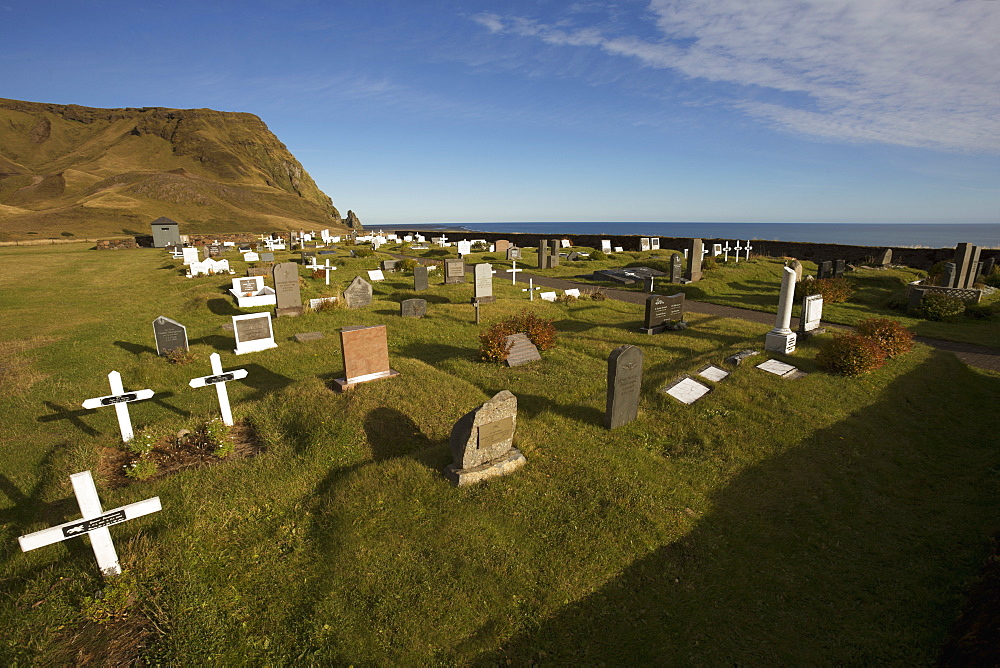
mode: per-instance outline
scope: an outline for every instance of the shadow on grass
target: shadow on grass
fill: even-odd
[[[189,346],[198,345],[206,345],[216,350],[232,352],[235,346],[235,340],[233,336],[213,335],[208,335],[197,339],[193,339],[189,342]]]
[[[534,418],[546,412],[555,413],[582,423],[603,425],[605,416],[604,412],[591,406],[558,403],[545,396],[521,393],[516,395],[518,404],[518,413]],[[490,390],[486,393],[493,395],[502,390]]]
[[[434,470],[439,470],[450,463],[451,459],[447,441],[435,442],[422,433],[418,425],[408,416],[395,409],[387,407],[379,407],[368,413],[362,424],[375,462],[380,462],[395,458],[408,457]]]
[[[175,392],[157,392],[149,401],[159,406],[184,417],[190,416],[190,412],[179,408],[164,400],[176,396]]]
[[[97,436],[101,433],[80,420],[80,416],[93,414],[97,412],[96,409],[70,408],[51,402],[45,400],[44,404],[48,409],[54,411],[52,414],[41,416],[36,418],[36,422],[47,423],[59,420],[68,420],[75,427],[88,436]]]
[[[242,315],[244,312],[236,308],[229,299],[222,298],[215,298],[207,301],[206,305],[211,312],[216,315],[229,316]]]
[[[283,389],[293,383],[293,379],[270,370],[256,363],[241,365],[248,372],[246,377],[238,382],[250,388],[255,392],[242,400],[249,401],[259,401],[269,394]]]
[[[156,349],[149,346],[122,341],[115,341],[113,345],[117,346],[134,355],[139,355],[143,353],[151,353],[155,355],[157,354]]]
[[[444,344],[424,343],[412,343],[405,346],[402,350],[404,356],[417,359],[431,365],[452,359],[461,359],[474,360],[478,359],[478,351],[473,348],[463,348]]]
[[[745,664],[794,665],[863,663],[912,665],[933,663],[952,623],[957,618],[969,577],[974,576],[986,553],[985,542],[994,528],[998,486],[995,472],[1000,462],[993,429],[977,417],[977,402],[1000,398],[1000,380],[974,374],[947,354],[936,353],[928,362],[884,388],[879,400],[800,443],[741,472],[711,497],[707,512],[678,541],[660,546],[586,597],[561,608],[554,615],[510,640],[498,651],[477,657],[475,664],[590,664],[626,662],[634,665]],[[938,389],[941,377],[953,377],[959,390],[943,397]],[[678,524],[687,524],[701,509],[677,509]],[[931,400],[936,404],[933,416],[916,407]]]

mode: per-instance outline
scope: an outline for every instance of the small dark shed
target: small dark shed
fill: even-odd
[[[151,222],[151,231],[153,238],[153,247],[162,248],[171,245],[182,245],[179,232],[179,224],[175,221],[165,217],[161,217]]]

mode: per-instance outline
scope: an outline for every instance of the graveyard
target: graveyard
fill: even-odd
[[[825,373],[814,361],[825,334],[801,339],[791,355],[764,350],[770,325],[682,310],[686,328],[651,327],[641,305],[590,297],[601,288],[645,290],[581,277],[581,296],[552,303],[513,279],[505,253],[468,249],[461,261],[418,272],[391,270],[389,252],[421,261],[457,260],[454,248],[413,248],[391,244],[371,254],[345,244],[309,260],[290,250],[273,250],[275,264],[224,253],[232,271],[187,277],[183,261],[162,250],[94,251],[88,244],[2,248],[2,663],[733,664],[934,663],[962,613],[996,532],[999,376],[920,343],[874,372],[854,378]],[[871,315],[887,315],[925,336],[1000,347],[997,321],[929,322],[893,309],[889,300],[924,272],[898,267],[855,271],[856,300],[824,305],[823,321],[851,325]],[[658,293],[776,313],[785,258],[756,258],[706,270],[701,281],[675,286],[655,279]],[[122,475],[124,412],[133,431],[160,444],[215,420],[231,421],[251,445],[217,457],[212,451],[142,480]],[[482,361],[479,335],[488,325],[526,312],[553,322],[556,344],[518,366]],[[537,249],[525,248],[517,269],[559,279],[642,265],[669,272],[669,249],[588,256],[539,270]],[[73,491],[90,470],[99,497],[98,511],[138,507],[112,525],[23,552],[18,537],[88,520]],[[492,409],[490,449],[516,463],[503,476],[457,484],[480,462],[458,460],[454,435],[477,427]],[[104,578],[90,544],[98,531],[113,541],[122,574]],[[688,404],[668,389],[707,388]],[[187,354],[162,356],[184,332]],[[677,302],[653,305],[672,322]],[[736,365],[725,360],[746,350],[760,351]]]

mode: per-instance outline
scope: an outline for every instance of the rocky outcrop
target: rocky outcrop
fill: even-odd
[[[355,213],[351,210],[349,210],[345,223],[348,228],[352,230],[359,231],[363,231],[363,227],[361,222]]]

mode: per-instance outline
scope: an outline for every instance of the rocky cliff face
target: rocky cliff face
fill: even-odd
[[[148,232],[148,222],[163,214],[182,223],[182,232],[290,229],[309,227],[344,227],[344,221],[328,196],[321,191],[303,167],[258,117],[247,113],[157,108],[104,109],[0,99],[0,231],[16,237],[33,231],[49,237],[66,231],[78,235],[133,231]]]

